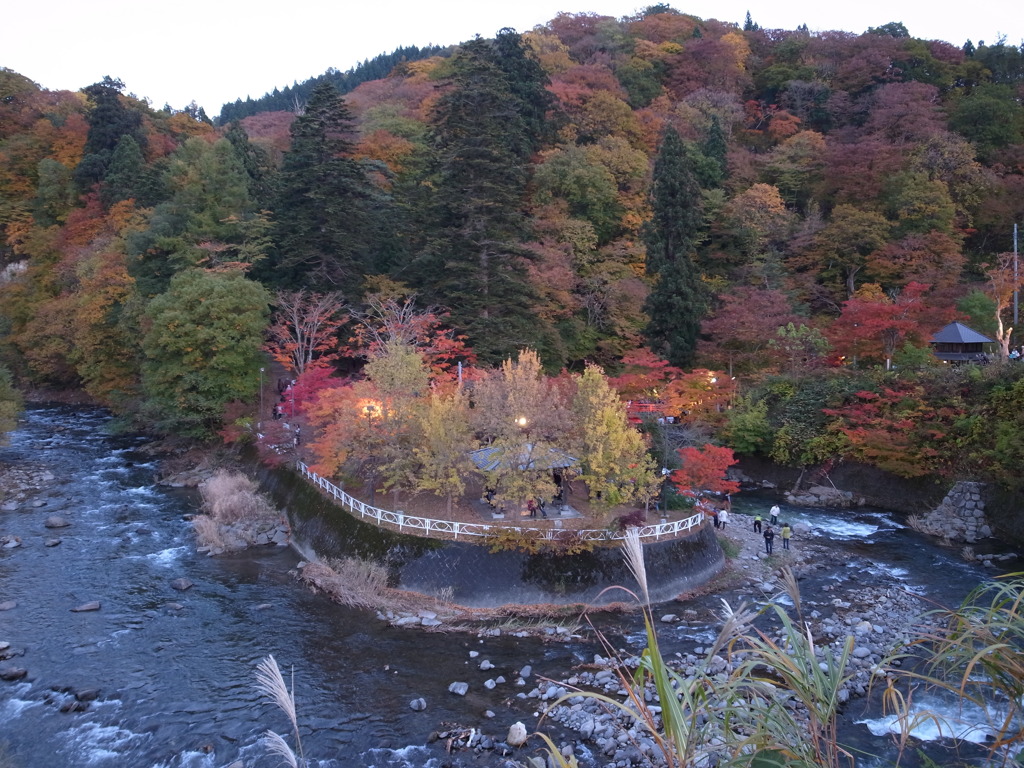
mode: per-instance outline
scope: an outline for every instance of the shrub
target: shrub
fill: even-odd
[[[241,473],[220,470],[200,485],[200,490],[203,500],[203,508],[216,523],[229,524],[243,520],[249,520],[275,516],[276,512],[262,495],[258,494],[256,482]]]
[[[624,532],[627,528],[638,527],[643,527],[646,523],[646,515],[643,510],[637,509],[619,516],[615,519],[614,524],[615,529],[619,532]]]
[[[222,536],[222,530],[220,525],[212,517],[205,515],[197,515],[192,521],[199,547],[211,550],[223,550],[225,547],[225,542]]]
[[[308,563],[302,570],[299,578],[316,589],[324,592],[337,602],[354,607],[382,607],[387,601],[386,592],[388,588],[388,572],[386,567],[377,563],[351,558],[342,558]]]

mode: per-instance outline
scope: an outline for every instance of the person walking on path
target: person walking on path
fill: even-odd
[[[727,523],[729,518],[729,513],[727,509],[721,509],[718,513],[719,524],[722,529],[726,528]]]
[[[778,524],[778,518],[780,514],[780,508],[778,504],[776,504],[771,507],[769,514],[770,514],[770,524],[774,525]]]
[[[762,530],[762,517],[759,512],[754,518],[753,525],[753,529],[755,533],[760,533]]]
[[[780,533],[784,550],[790,550],[790,540],[792,536],[792,527],[787,523],[783,523]]]
[[[763,536],[765,541],[766,553],[771,556],[773,550],[773,545],[775,534],[773,528],[769,525],[764,531]]]

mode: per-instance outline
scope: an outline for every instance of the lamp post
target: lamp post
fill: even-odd
[[[263,381],[264,367],[260,367],[259,372],[259,399],[260,405],[257,423],[258,429],[261,428],[262,420],[262,416],[264,411],[263,392]]]
[[[367,430],[368,438],[372,437],[374,431],[373,427],[374,419],[378,411],[378,405],[375,403],[364,403],[362,410],[367,420]],[[370,487],[371,496],[370,503],[375,504],[376,466],[375,461],[371,461],[370,479],[371,489]],[[367,446],[371,442],[367,439]]]

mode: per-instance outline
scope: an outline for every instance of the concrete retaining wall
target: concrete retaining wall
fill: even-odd
[[[631,598],[621,590],[604,591],[609,587],[623,586],[636,591],[636,584],[624,564],[620,547],[597,547],[593,551],[577,555],[526,554],[510,551],[491,553],[485,545],[423,538],[394,532],[360,521],[326,498],[291,469],[261,470],[262,486],[289,515],[295,544],[302,550],[321,558],[352,556],[380,562],[389,568],[392,586],[434,596],[441,596],[468,607],[494,607],[510,604],[578,604],[604,605],[615,602],[628,602]],[[685,538],[644,545],[651,600],[661,602],[706,583],[724,567],[724,555],[712,528],[706,527]]]

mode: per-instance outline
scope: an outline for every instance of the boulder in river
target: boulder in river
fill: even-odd
[[[65,518],[58,516],[49,516],[44,522],[44,527],[52,529],[68,527],[70,524]]]
[[[0,669],[0,680],[8,681],[11,682],[23,679],[28,674],[26,669],[15,667],[4,667]]]
[[[84,612],[97,611],[101,609],[101,603],[98,601],[89,601],[71,609],[72,612]]]
[[[469,686],[467,682],[454,682],[449,685],[448,691],[460,696],[464,696],[468,692]]]
[[[0,601],[0,611],[4,611],[11,610],[17,606],[18,604],[16,600],[8,600],[4,601]]]
[[[179,591],[185,591],[191,588],[195,584],[186,578],[182,577],[170,582],[171,589],[172,588]]]
[[[427,705],[425,699],[421,697],[411,700],[409,706],[413,711],[424,711]]]

